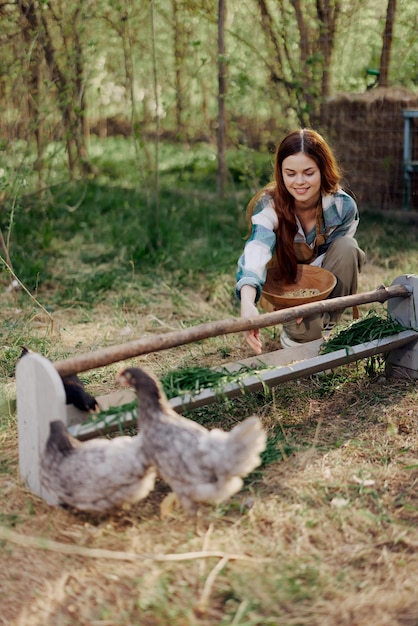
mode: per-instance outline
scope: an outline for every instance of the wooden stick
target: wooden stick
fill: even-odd
[[[43,537],[35,537],[22,534],[0,525],[0,539],[11,542],[22,547],[30,549],[42,549],[72,556],[78,556],[97,559],[128,561],[148,560],[159,562],[175,562],[200,559],[219,558],[223,561],[236,560],[242,560],[250,562],[267,562],[272,559],[238,554],[226,554],[221,551],[200,551],[180,553],[156,554],[154,555],[111,550],[107,549],[92,548],[59,542]]]
[[[382,287],[372,291],[324,300],[296,306],[249,318],[233,318],[210,322],[189,328],[151,336],[83,354],[64,360],[55,361],[54,365],[61,376],[69,375],[93,369],[141,355],[175,347],[217,336],[282,324],[301,317],[306,317],[326,312],[340,310],[356,305],[374,302],[382,302],[395,297],[406,297],[412,295],[412,287],[404,285],[394,285],[387,288]]]
[[[217,576],[222,570],[229,561],[229,557],[225,554],[211,571],[206,581],[203,589],[198,603],[195,610],[201,615],[202,615],[206,612],[209,599],[215,580]]]

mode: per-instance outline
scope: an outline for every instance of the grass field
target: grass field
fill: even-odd
[[[18,291],[8,291],[9,273],[2,271],[0,398],[0,554],[1,624],[17,626],[73,625],[208,626],[413,626],[418,624],[418,391],[413,380],[385,377],[383,361],[364,361],[277,387],[269,394],[250,394],[191,412],[188,416],[206,425],[228,428],[250,414],[259,415],[275,452],[246,480],[244,489],[222,506],[203,509],[198,529],[179,510],[170,518],[160,516],[160,505],[169,488],[159,480],[150,497],[128,510],[105,516],[88,515],[51,507],[27,490],[19,478],[14,371],[22,344],[54,360],[162,332],[238,315],[234,291],[235,269],[246,231],[244,208],[254,184],[264,178],[266,170],[253,155],[243,163],[241,154],[228,198],[219,202],[214,193],[214,165],[210,153],[195,150],[178,156],[167,150],[162,162],[159,199],[141,189],[133,168],[110,157],[96,156],[107,175],[102,180],[58,185],[42,198],[20,196],[14,207],[11,227],[9,205],[2,222],[3,233],[10,229],[10,250],[14,271],[23,285]],[[369,258],[360,281],[360,291],[373,289],[404,273],[416,273],[418,265],[418,227],[415,219],[368,214],[362,206],[358,240]],[[162,376],[177,368],[220,365],[250,355],[240,335],[228,335],[130,360]],[[113,390],[119,363],[82,374],[89,391],[99,396]],[[262,330],[266,351],[278,348],[279,328]]]

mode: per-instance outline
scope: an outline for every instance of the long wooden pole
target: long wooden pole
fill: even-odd
[[[406,297],[412,295],[412,287],[404,285],[394,285],[389,287],[378,288],[377,290],[300,305],[249,318],[234,318],[205,323],[194,327],[151,336],[83,354],[64,360],[55,361],[54,365],[61,376],[69,375],[104,366],[140,355],[172,348],[216,336],[241,332],[255,328],[262,328],[285,323],[301,317],[307,317],[317,314],[344,309],[352,306],[374,302],[382,302],[395,297]]]

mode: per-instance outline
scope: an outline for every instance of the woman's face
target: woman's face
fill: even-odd
[[[285,158],[282,163],[282,175],[285,187],[295,200],[295,204],[296,208],[309,207],[315,205],[319,198],[321,183],[321,176],[320,171],[315,161],[304,153],[301,152]]]

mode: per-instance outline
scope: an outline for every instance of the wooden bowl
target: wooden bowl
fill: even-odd
[[[272,268],[268,270],[267,279],[262,291],[262,295],[274,309],[281,309],[322,300],[327,298],[335,287],[337,280],[335,276],[329,271],[323,268],[305,264],[299,264],[297,270],[297,278],[295,283],[287,284],[280,281],[278,270],[277,268]],[[317,293],[308,295],[288,295],[302,289],[314,289],[319,291]]]

